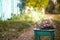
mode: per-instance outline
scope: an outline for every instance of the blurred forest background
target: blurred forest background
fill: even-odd
[[[53,20],[54,20],[56,27],[56,30],[55,29],[56,37],[55,38],[56,38],[56,40],[59,40],[60,39],[60,0],[19,0],[19,1],[16,6],[19,8],[19,11],[16,10],[17,12],[14,13],[14,12],[10,12],[10,14],[9,14],[9,11],[6,11],[7,14],[5,15],[5,13],[1,12],[2,9],[1,9],[1,7],[0,7],[0,40],[12,40],[12,39],[17,38],[21,35],[21,33],[23,33],[24,28],[26,30],[29,28],[33,25],[37,23],[38,23],[45,18],[50,16],[53,17]],[[2,1],[0,0],[0,6],[1,6],[1,3]],[[15,8],[12,6],[13,7],[12,10],[13,11],[13,8],[15,9],[16,7]],[[5,16],[8,17],[5,19]],[[9,15],[11,16],[8,18]],[[7,8],[7,10],[10,10]],[[15,4],[14,5],[15,5]],[[9,15],[8,15],[9,14]],[[5,15],[5,16],[4,16]]]

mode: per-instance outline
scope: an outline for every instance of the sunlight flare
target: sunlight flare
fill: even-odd
[[[35,8],[31,7],[26,7],[25,12],[25,14],[32,18],[33,21],[38,22],[39,21],[44,17],[45,13],[45,9],[43,8],[39,10]]]

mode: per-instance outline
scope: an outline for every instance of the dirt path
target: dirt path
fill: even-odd
[[[28,30],[24,32],[16,39],[13,40],[33,40],[33,27],[31,27],[27,29]]]

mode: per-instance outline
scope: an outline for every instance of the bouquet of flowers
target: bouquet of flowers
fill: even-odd
[[[40,24],[36,25],[36,28],[43,29],[55,29],[55,27],[54,23],[52,19],[46,19],[42,20]]]

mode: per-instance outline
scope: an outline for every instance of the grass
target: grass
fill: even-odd
[[[31,25],[31,23],[30,22],[18,21],[3,21],[5,22],[1,21],[0,24],[0,40],[11,40],[13,38],[17,38],[22,30],[30,27]]]

